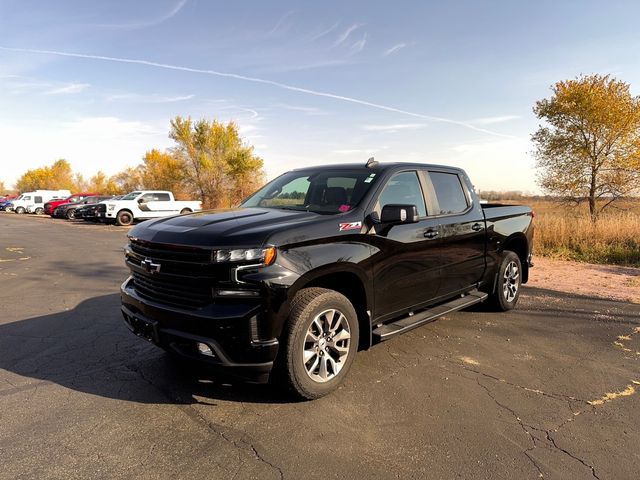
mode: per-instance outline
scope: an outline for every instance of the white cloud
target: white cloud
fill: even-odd
[[[153,148],[163,149],[171,145],[171,140],[167,136],[166,126],[157,127],[137,120],[129,120],[112,117],[86,117],[62,122],[56,117],[33,120],[19,124],[9,118],[0,118],[0,144],[2,144],[5,157],[12,161],[3,163],[2,178],[6,184],[11,184],[27,170],[49,164],[59,158],[66,158],[75,170],[86,176],[92,175],[98,170],[111,174],[139,163],[146,150]]]
[[[294,12],[293,10],[286,12],[278,21],[274,27],[268,32],[269,37],[270,36],[281,30],[285,22]]]
[[[295,112],[299,112],[303,113],[307,115],[326,115],[329,113],[317,107],[311,107],[294,105],[288,104],[280,103],[274,105],[275,107],[293,111]]]
[[[384,56],[387,56],[392,54],[395,53],[403,48],[407,47],[407,43],[399,43],[389,48],[384,51]]]
[[[431,121],[455,125],[496,137],[513,138],[513,136],[489,130],[470,123],[449,118],[419,113],[343,95],[300,87],[267,79],[207,69],[202,69],[138,59],[89,54],[84,54],[59,51],[11,47],[0,46],[0,50],[6,51],[42,54],[73,58],[89,59],[120,63],[141,65],[170,70],[202,74],[273,86],[284,90],[311,95],[317,97],[329,98],[335,100],[395,113]]]
[[[119,24],[101,24],[96,26],[105,28],[126,29],[132,29],[148,27],[158,25],[176,16],[183,8],[187,4],[187,0],[180,0],[167,12],[156,17],[138,22]]]
[[[479,119],[470,120],[469,123],[480,125],[489,125],[506,122],[514,120],[521,118],[520,116],[516,115],[504,115],[502,116],[498,116],[478,118]]]
[[[360,24],[351,24],[345,31],[339,35],[337,39],[334,43],[333,45],[334,47],[338,46],[346,41],[351,34],[357,29],[363,25]]]
[[[330,33],[335,30],[338,26],[339,22],[334,23],[332,26],[313,35],[310,39],[310,41],[314,41],[319,39]]]
[[[145,103],[172,103],[190,100],[194,98],[195,94],[171,96],[163,96],[155,94],[147,95],[131,93],[125,93],[121,94],[117,94],[106,96],[106,101],[119,101],[124,100]]]
[[[396,132],[400,130],[406,130],[423,128],[427,126],[426,124],[422,123],[407,123],[403,124],[396,124],[374,125],[364,125],[362,128],[367,131],[380,132]]]
[[[366,44],[367,40],[367,33],[364,33],[364,34],[360,40],[354,43],[352,47],[351,46],[351,51],[353,54],[361,52]]]
[[[87,89],[91,85],[87,83],[72,83],[67,85],[51,89],[44,92],[44,94],[50,95],[69,94],[74,94],[79,93]]]

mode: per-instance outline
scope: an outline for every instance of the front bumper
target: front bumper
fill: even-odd
[[[164,349],[205,365],[220,376],[256,383],[267,383],[278,351],[278,339],[259,339],[257,324],[260,313],[260,304],[236,302],[222,305],[210,305],[203,309],[197,310],[184,309],[157,303],[140,295],[133,287],[132,277],[128,277],[121,287],[122,312],[126,324],[134,333]],[[210,354],[204,354],[198,348],[198,344],[203,344],[210,348]]]

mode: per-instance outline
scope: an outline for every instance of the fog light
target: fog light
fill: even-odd
[[[209,356],[214,357],[215,357],[215,355],[210,346],[204,343],[198,342],[196,344],[198,350],[200,354]]]

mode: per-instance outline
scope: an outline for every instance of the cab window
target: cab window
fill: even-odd
[[[386,184],[378,199],[377,209],[380,213],[385,205],[393,204],[416,205],[418,213],[420,217],[426,217],[426,208],[423,194],[417,174],[414,170],[409,172],[403,172],[395,174]]]
[[[465,211],[468,207],[467,199],[458,175],[453,173],[437,172],[429,172],[429,176],[433,185],[434,190],[438,205],[436,215],[456,214]]]
[[[154,196],[154,201],[170,201],[170,197],[168,193],[155,193]]]

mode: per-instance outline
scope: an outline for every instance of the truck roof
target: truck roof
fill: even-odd
[[[293,170],[296,171],[338,170],[348,170],[366,168],[372,171],[381,172],[394,169],[415,168],[420,168],[441,169],[458,172],[465,172],[461,168],[444,165],[413,162],[391,162],[379,163],[373,167],[366,167],[366,164],[364,163],[332,164],[318,166],[302,167]]]

